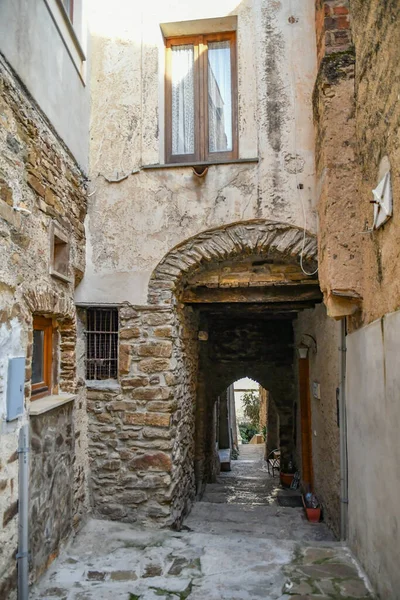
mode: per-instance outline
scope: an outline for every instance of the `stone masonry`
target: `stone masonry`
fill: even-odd
[[[180,520],[194,494],[194,485],[192,469],[194,446],[194,413],[195,401],[194,376],[196,371],[195,332],[193,317],[168,307],[138,308],[125,305],[120,308],[119,383],[118,389],[87,389],[88,401],[92,500],[94,512],[112,519],[172,524]]]
[[[2,550],[0,561],[0,597],[13,599],[15,595],[18,510],[18,434],[21,423],[28,418],[31,393],[32,317],[36,314],[52,318],[54,329],[53,341],[59,348],[53,352],[53,393],[68,392],[76,395],[75,403],[70,405],[69,424],[75,431],[73,438],[64,430],[65,420],[57,422],[69,452],[63,477],[72,495],[67,512],[50,514],[51,523],[37,520],[33,532],[35,549],[42,549],[34,554],[32,577],[36,577],[56,554],[61,540],[77,525],[87,505],[87,486],[85,472],[86,452],[82,428],[85,418],[84,392],[77,379],[75,351],[76,337],[76,318],[73,297],[75,285],[81,280],[85,266],[85,234],[83,222],[86,214],[86,186],[85,177],[76,162],[5,60],[0,55],[0,251],[2,259],[0,263],[0,412],[4,417],[8,356],[26,356],[25,391],[26,411],[23,418],[7,424],[3,422],[0,437],[0,543]],[[51,231],[54,225],[63,231],[69,241],[70,248],[68,282],[51,275]],[[44,460],[48,466],[56,458],[49,446],[46,422],[54,416],[46,414],[32,417],[36,422],[35,447],[32,469],[33,487],[38,490],[37,463]],[[50,509],[49,499],[53,493],[54,481],[50,475],[40,482],[40,504]],[[53,455],[48,462],[46,451]]]

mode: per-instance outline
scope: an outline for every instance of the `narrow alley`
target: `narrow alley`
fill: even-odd
[[[182,0],[0,0],[0,600],[400,600],[400,384],[399,353],[400,341],[400,0]]]
[[[32,592],[32,600],[140,600],[270,600],[346,598],[364,600],[373,598],[354,558],[346,547],[334,540],[329,530],[323,523],[311,524],[306,521],[302,508],[279,507],[278,498],[294,496],[296,492],[281,489],[278,477],[269,476],[263,456],[264,445],[242,445],[239,460],[232,462],[232,471],[220,474],[217,483],[208,485],[202,501],[195,504],[181,531],[143,529],[130,525],[91,519]]]

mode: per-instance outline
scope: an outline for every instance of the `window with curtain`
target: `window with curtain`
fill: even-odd
[[[168,163],[191,162],[210,162],[237,158],[236,41],[234,31],[223,34],[200,35],[166,39],[166,159]]]

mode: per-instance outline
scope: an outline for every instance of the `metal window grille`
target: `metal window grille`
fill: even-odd
[[[117,379],[118,369],[118,310],[115,308],[88,308],[87,313],[86,348],[86,379],[91,380]]]

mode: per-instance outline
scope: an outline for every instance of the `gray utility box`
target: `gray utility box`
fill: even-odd
[[[7,393],[7,411],[6,420],[11,421],[16,419],[23,414],[24,406],[24,395],[25,373],[25,357],[17,357],[15,358],[10,358],[8,366]]]

